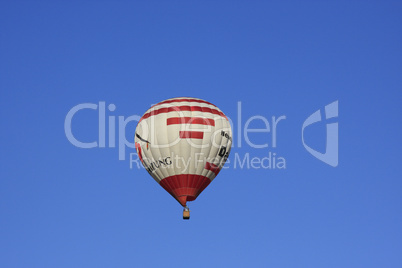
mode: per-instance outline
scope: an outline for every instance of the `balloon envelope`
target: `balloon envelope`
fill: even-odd
[[[199,194],[203,191],[218,174],[229,155],[232,143],[232,132],[230,124],[227,118],[219,108],[209,102],[196,98],[182,97],[165,100],[151,107],[141,118],[136,128],[135,139],[136,150],[142,163],[150,175],[183,206],[186,206],[186,202],[195,200]]]

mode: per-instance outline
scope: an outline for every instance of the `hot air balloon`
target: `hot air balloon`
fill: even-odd
[[[142,164],[155,181],[177,200],[183,207],[183,219],[189,219],[190,212],[186,202],[195,200],[219,173],[228,158],[232,143],[232,129],[227,117],[220,109],[211,103],[198,98],[180,97],[161,101],[147,110],[138,123],[135,133],[135,147]]]

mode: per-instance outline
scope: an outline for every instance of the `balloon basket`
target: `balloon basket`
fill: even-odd
[[[190,211],[188,207],[185,207],[183,210],[183,220],[189,220],[190,218]]]

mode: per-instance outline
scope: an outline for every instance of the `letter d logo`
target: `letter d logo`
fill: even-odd
[[[321,121],[321,113],[319,109],[305,120],[302,127],[302,141],[304,146],[308,152],[318,159],[334,167],[338,166],[338,123],[330,123],[326,124],[326,133],[327,131],[326,140],[326,150],[324,154],[317,151],[313,149],[306,144],[304,140],[304,129],[308,126]],[[334,118],[338,117],[338,100],[332,103],[325,106],[325,118],[327,119]]]

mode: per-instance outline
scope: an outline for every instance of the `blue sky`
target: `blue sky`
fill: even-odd
[[[174,267],[188,265],[200,267],[402,267],[401,137],[402,5],[396,1],[281,2],[199,1],[128,1],[2,2],[0,9],[0,90],[1,131],[0,208],[0,267]],[[128,157],[134,150],[126,148],[126,160],[119,160],[119,148],[78,149],[67,140],[63,122],[69,110],[80,103],[115,104],[116,110],[105,115],[124,118],[142,114],[153,104],[168,98],[180,96],[198,97],[212,102],[234,121],[234,140],[238,138],[248,118],[258,115],[268,118],[286,116],[277,126],[277,147],[272,146],[272,133],[252,133],[249,138],[255,143],[269,143],[269,148],[257,149],[246,144],[243,134],[241,148],[236,143],[229,159],[230,163],[191,206],[191,221],[181,220],[181,206],[154,181],[144,169],[130,168]],[[301,140],[302,124],[311,114],[337,100],[339,101],[339,117],[329,121],[339,123],[339,165],[335,167],[325,164],[307,152]],[[98,140],[98,113],[93,110],[84,110],[74,118],[72,129],[77,138],[87,142]],[[286,169],[234,167],[235,156],[265,158],[271,152],[286,160]],[[305,129],[305,142],[317,150],[325,152],[326,120]],[[128,139],[134,135],[135,121],[126,126],[125,134]],[[249,127],[262,128],[262,121],[254,120]],[[242,121],[239,125],[238,106],[240,101]]]

